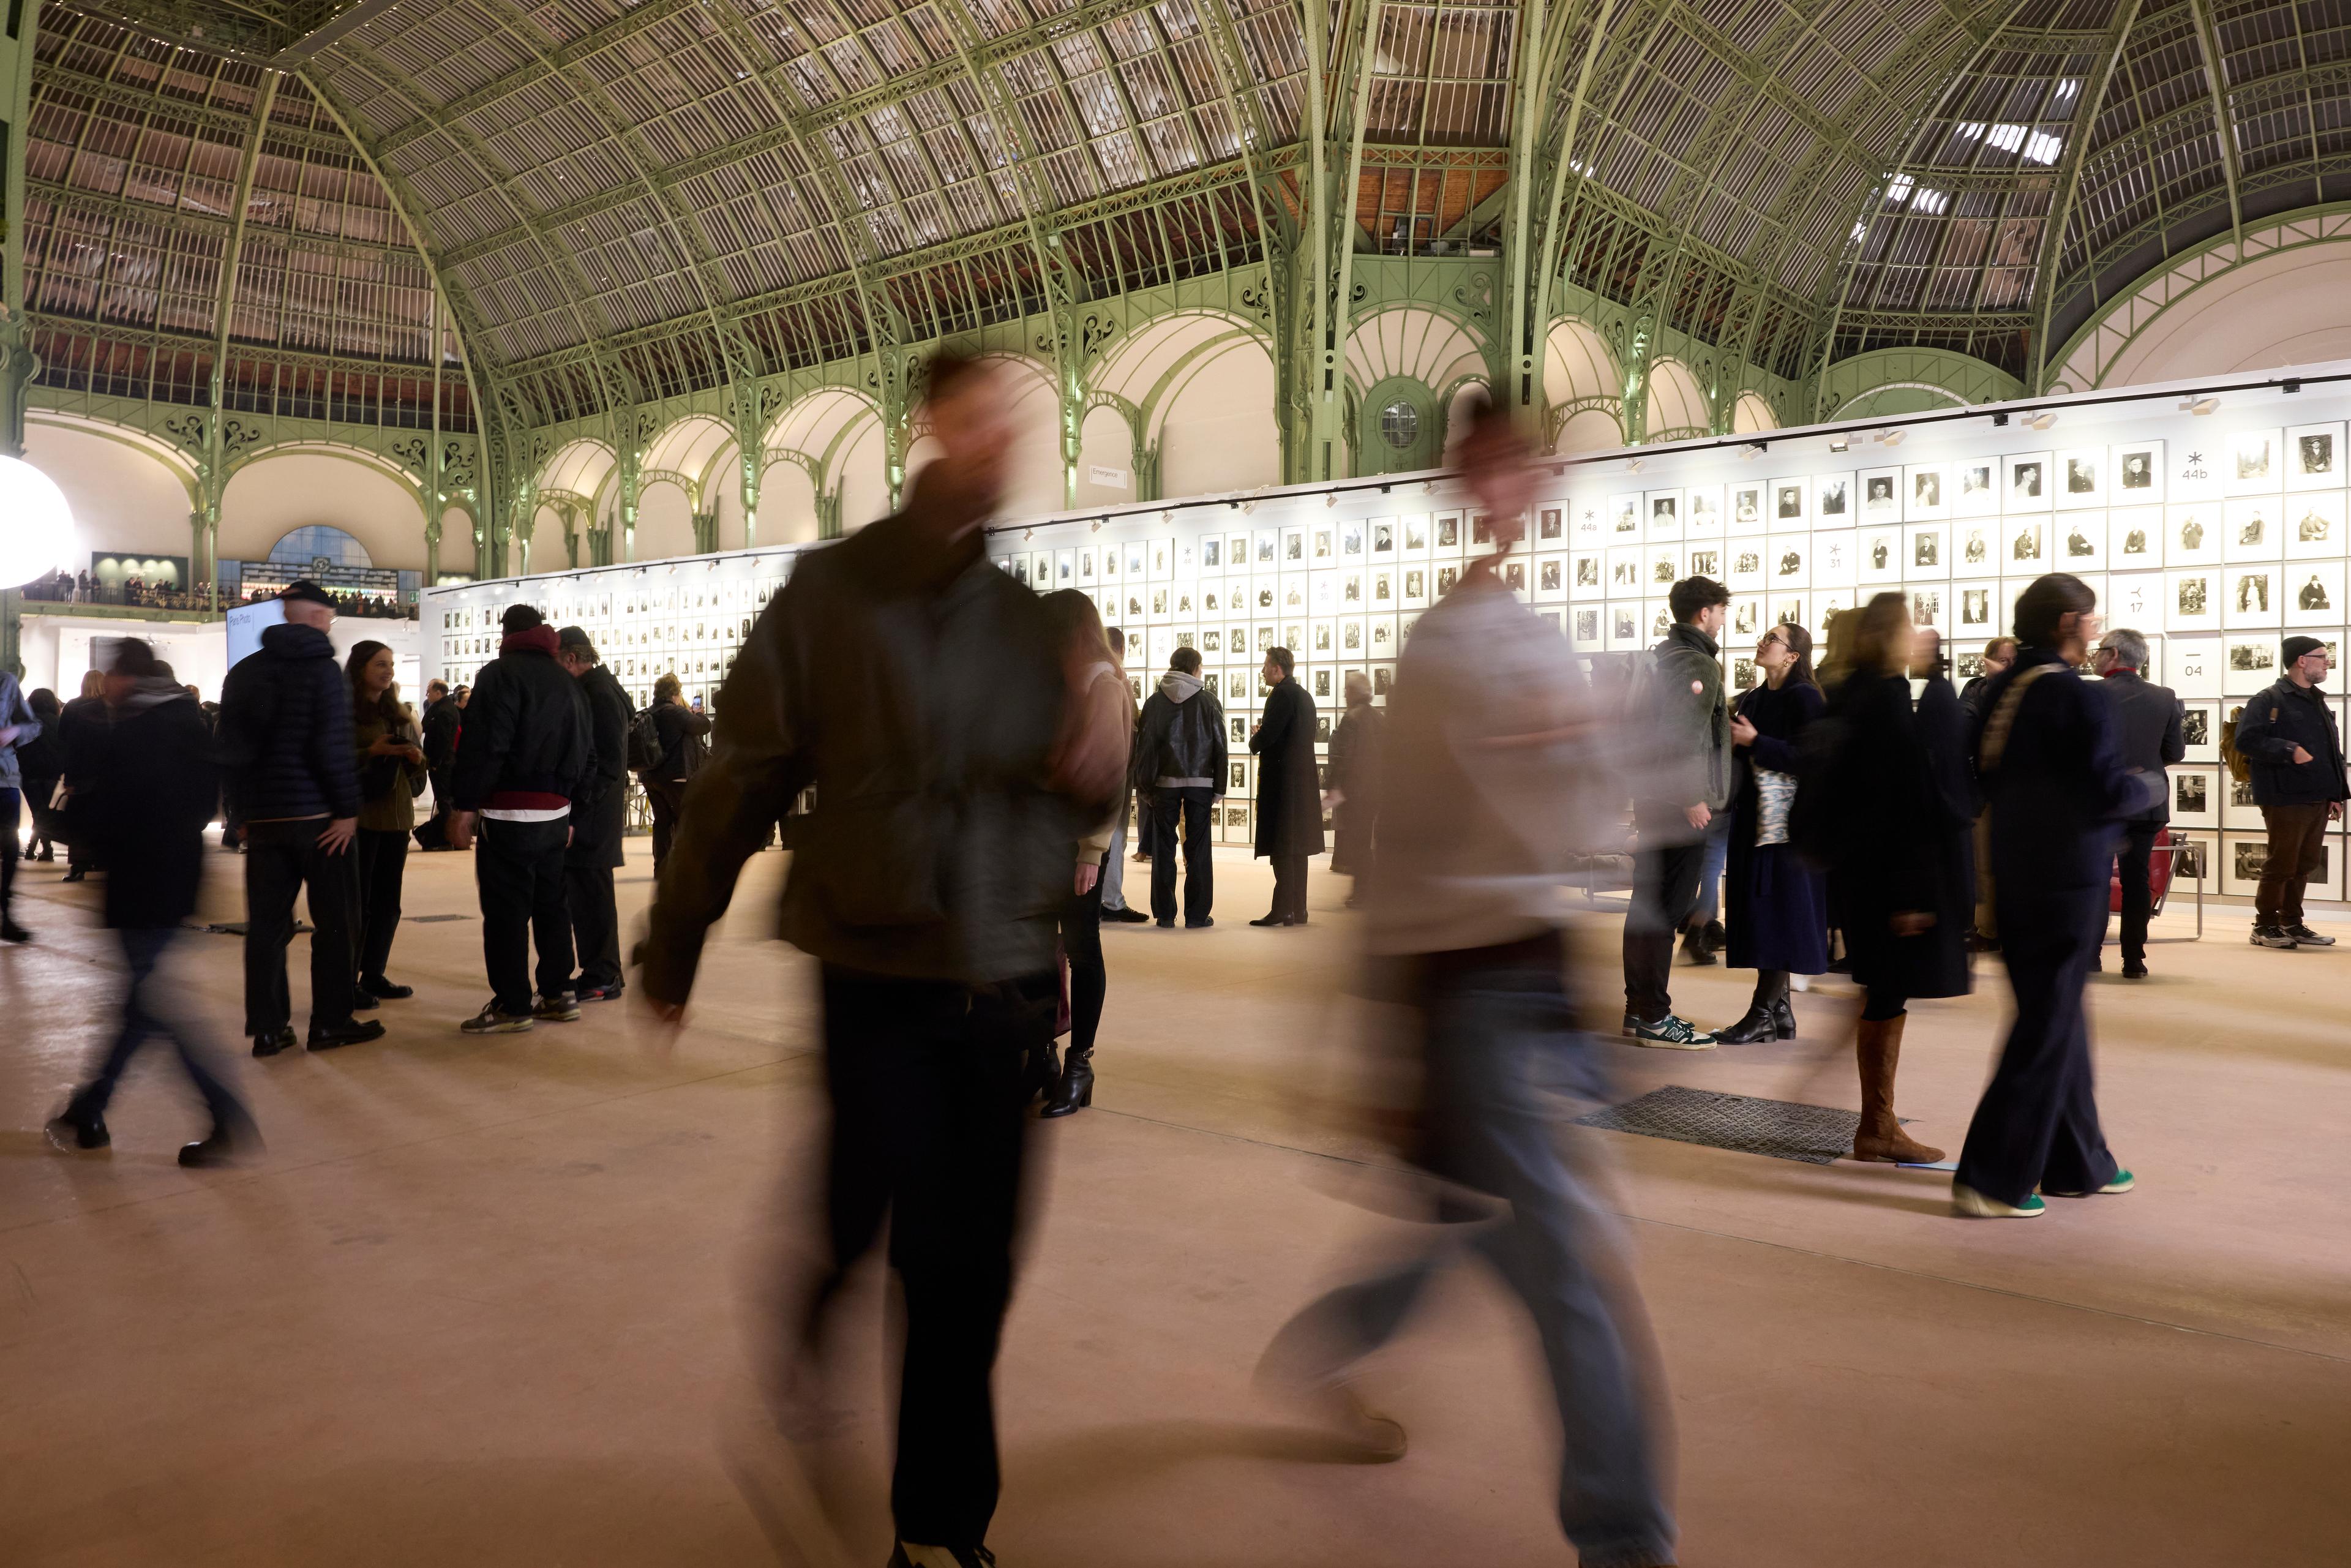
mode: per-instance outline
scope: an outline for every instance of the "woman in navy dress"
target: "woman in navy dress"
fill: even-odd
[[[1787,837],[1801,735],[1824,711],[1825,700],[1813,673],[1813,637],[1801,624],[1773,626],[1758,643],[1755,661],[1765,681],[1740,697],[1731,729],[1738,768],[1727,866],[1729,967],[1759,970],[1753,998],[1745,1018],[1717,1034],[1723,1043],[1749,1043],[1794,1037],[1796,1026],[1790,997],[1790,974],[1817,975],[1826,969],[1827,903],[1823,875],[1802,863]]]

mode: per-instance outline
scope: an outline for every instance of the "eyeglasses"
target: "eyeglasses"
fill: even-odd
[[[1775,632],[1765,634],[1758,643],[1758,651],[1773,646],[1787,647],[1786,641]]]

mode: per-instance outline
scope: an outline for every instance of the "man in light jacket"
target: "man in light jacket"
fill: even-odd
[[[0,939],[16,944],[29,940],[31,934],[14,920],[9,908],[19,851],[18,829],[23,784],[17,749],[39,738],[42,726],[28,704],[16,674],[0,670]]]
[[[1185,873],[1184,916],[1187,929],[1213,925],[1212,817],[1214,800],[1225,794],[1228,752],[1224,716],[1217,695],[1206,690],[1199,674],[1202,660],[1196,648],[1175,649],[1168,670],[1144,705],[1134,747],[1133,781],[1137,789],[1150,791],[1151,907],[1158,926],[1173,927],[1176,913],[1176,838],[1179,817],[1184,825]]]
[[[1675,622],[1653,652],[1651,669],[1636,683],[1637,721],[1654,727],[1637,742],[1647,749],[1634,804],[1638,843],[1633,894],[1622,937],[1626,1001],[1624,1032],[1640,1045],[1683,1050],[1710,1049],[1716,1040],[1672,1011],[1668,979],[1675,936],[1698,907],[1709,824],[1729,801],[1732,739],[1717,638],[1727,617],[1729,595],[1719,582],[1694,576],[1674,585],[1668,600]]]

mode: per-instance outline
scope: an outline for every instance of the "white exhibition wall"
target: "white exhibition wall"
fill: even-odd
[[[25,614],[21,623],[21,655],[25,668],[22,685],[28,691],[47,687],[66,700],[78,695],[84,673],[95,667],[93,647],[127,635],[147,639],[182,683],[195,685],[205,700],[217,700],[227,666],[226,624],[222,621],[155,621],[43,612]],[[396,672],[405,699],[418,705],[421,693],[418,622],[408,620],[338,618],[329,635],[340,656],[363,640],[381,641],[394,649]]]
[[[2202,843],[2220,891],[2249,893],[2262,845],[2258,812],[2219,765],[2220,729],[2246,697],[2276,678],[2279,639],[2302,631],[2339,645],[2351,629],[2351,363],[2304,370],[2300,391],[2231,391],[2210,416],[2186,412],[2181,391],[2123,401],[2089,394],[2052,403],[2053,424],[2036,430],[2001,409],[1771,433],[1764,444],[1729,438],[1553,464],[1526,548],[1502,568],[1512,589],[1563,633],[1562,654],[1632,654],[1663,634],[1670,584],[1689,574],[1718,577],[1734,594],[1725,666],[1734,688],[1754,684],[1753,642],[1781,620],[1813,626],[1881,591],[1903,594],[1918,622],[1946,632],[1962,677],[1980,669],[1982,643],[2009,626],[2016,596],[2041,573],[2072,570],[2097,591],[2107,623],[2142,630],[2154,648],[2152,676],[2176,688],[2188,706],[2189,756],[2174,776],[2173,822]],[[1301,679],[1327,711],[1354,668],[1384,694],[1413,624],[1491,544],[1453,479],[1424,477],[1286,488],[1270,494],[1009,522],[990,534],[997,564],[1029,585],[1085,591],[1126,635],[1136,689],[1181,644],[1197,648],[1240,738],[1263,694],[1256,667],[1277,642],[1297,653]],[[424,664],[467,671],[494,647],[496,612],[518,599],[590,627],[639,700],[665,670],[714,705],[726,668],[801,549],[778,549],[429,592]],[[1249,763],[1237,759],[1217,829],[1231,842],[1248,838]],[[2314,892],[2342,899],[2346,841],[2338,831]]]

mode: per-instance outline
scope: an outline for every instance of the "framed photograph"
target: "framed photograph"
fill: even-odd
[[[2160,503],[2164,498],[2163,443],[2158,441],[2129,444],[2110,448],[2109,505],[2119,507]]]
[[[1282,570],[1304,570],[1308,566],[1307,530],[1300,526],[1281,529],[1279,564]],[[1317,534],[1324,534],[1327,530],[1317,528]]]
[[[2108,595],[2100,607],[2108,626],[2139,629],[2158,629],[2164,624],[2165,580],[2160,572],[2115,573],[2109,578]]]
[[[1432,518],[1426,515],[1409,515],[1403,518],[1400,527],[1403,553],[1416,559],[1424,559],[1429,554],[1433,534]]]
[[[2054,548],[2052,570],[2077,573],[2104,570],[2105,562],[2106,520],[2103,515],[2085,512],[2060,517],[2050,525]]]
[[[1949,531],[1941,524],[1912,524],[1904,530],[1903,559],[1903,576],[1908,581],[1945,581],[1952,575],[1946,550]]]
[[[2255,897],[2266,858],[2267,841],[2265,832],[2230,832],[2220,834],[2221,872],[2219,890],[2229,895]],[[2334,835],[2324,835],[2322,842],[2320,871],[2309,879],[2304,896],[2314,899],[2338,899],[2341,839]]]
[[[2166,539],[2167,564],[2172,566],[2203,565],[2220,562],[2226,528],[2222,507],[2216,502],[2175,504],[2167,507]]]
[[[1956,632],[1959,635],[1986,639],[1999,634],[1991,622],[1991,589],[1985,586],[1962,586],[1954,591],[1957,611]]]
[[[1720,486],[1693,487],[1684,493],[1684,519],[1687,537],[1719,537],[1724,532],[1723,489]]]
[[[2341,558],[2345,553],[2345,497],[2340,490],[2299,494],[2288,497],[2283,515],[2284,556],[2289,559]]]
[[[2282,487],[2286,465],[2282,450],[2282,432],[2273,429],[2238,432],[2229,438],[2224,479],[2224,492],[2231,497],[2278,492]]]
[[[1663,596],[1680,578],[1681,550],[1671,545],[1652,545],[1646,548],[1643,590],[1646,594]]]
[[[1951,527],[1946,556],[1954,577],[1998,576],[2003,554],[2003,526],[1995,519],[1961,522]]]
[[[2281,513],[2279,497],[2266,497],[2229,500],[2223,508],[2223,559],[2230,562],[2278,559],[2283,558],[2284,531],[2280,523]]]
[[[1724,562],[1725,541],[1716,539],[1686,544],[1684,554],[1684,576],[1704,577],[1721,583],[1725,579]]]
[[[1641,652],[1653,644],[1643,637],[1641,605],[1637,601],[1628,602],[1612,601],[1607,607],[1607,652]]]
[[[1903,577],[1904,559],[1902,530],[1897,527],[1867,527],[1857,531],[1853,537],[1856,557],[1855,580],[1863,584],[1885,584],[1899,582]]]
[[[2164,565],[2164,515],[2160,507],[2119,508],[2109,514],[2107,562],[2113,570],[2154,569]]]
[[[1607,570],[1605,595],[1611,599],[1639,595],[1644,590],[1646,565],[1645,550],[1637,545],[1616,545],[1609,548],[1605,553]]]
[[[1732,655],[1728,685],[1731,690],[1743,693],[1753,688],[1758,683],[1758,669],[1752,655]]]
[[[1644,602],[1645,646],[1652,647],[1664,639],[1674,622],[1667,601],[1664,599],[1653,599]]]
[[[1389,567],[1375,567],[1370,570],[1370,607],[1377,612],[1392,611],[1397,607],[1401,591],[1395,570]],[[1508,563],[1508,570],[1516,574],[1521,584],[1525,581],[1526,563],[1520,559]],[[1559,579],[1559,562],[1554,559],[1551,564],[1554,582]]]
[[[1504,585],[1524,603],[1531,601],[1532,584],[1529,577],[1527,563],[1520,559],[1503,562],[1501,573]],[[1391,610],[1395,607],[1392,597],[1383,597],[1387,586],[1386,574],[1374,572],[1372,607],[1375,611]]]
[[[2053,455],[2046,453],[2008,455],[2003,461],[2003,510],[2011,513],[2045,511],[2051,508],[2055,486],[2052,476]]]
[[[2220,827],[2220,774],[2219,769],[2176,767],[2169,770],[2170,822],[2173,827],[2211,829]]]
[[[2167,637],[2167,678],[2162,684],[2169,685],[2182,699],[2218,699],[2221,695],[2220,664],[2224,662],[2219,638],[2210,636]],[[2218,729],[2213,734],[2217,744]]]
[[[2283,568],[2278,581],[2283,623],[2289,627],[2336,627],[2345,624],[2345,563],[2337,560],[2295,562]]]
[[[1733,535],[1761,534],[1766,531],[1771,501],[1768,486],[1760,482],[1733,484],[1729,489],[1727,531]]]
[[[1912,522],[1940,520],[1949,515],[1949,502],[1945,491],[1949,477],[1947,466],[1941,464],[1911,465],[1905,468],[1903,490],[1905,519]]]
[[[2220,625],[2220,610],[2224,599],[2223,586],[2217,569],[2176,570],[2167,574],[2168,585],[2163,627],[2168,632],[2213,631]]]
[[[2057,454],[2055,472],[2059,481],[2056,506],[2062,509],[2085,509],[2105,506],[2105,448],[2100,447],[2069,449]]]
[[[2051,570],[2044,546],[2045,522],[2029,517],[2008,518],[2003,528],[2003,554],[2001,570],[2008,575],[2028,570],[2038,572]]]
[[[1606,593],[1606,559],[1604,552],[1594,550],[1579,550],[1570,558],[1570,598],[1579,601],[1604,598]]]
[[[1999,511],[1998,463],[1990,457],[1959,460],[1951,465],[1949,476],[1951,516],[1963,517],[1985,517]]]
[[[2216,703],[2210,700],[2187,700],[2182,703],[2182,734],[2186,763],[2218,763],[2220,732]]]
[[[2223,690],[2227,695],[2249,696],[2276,681],[2278,674],[2279,635],[2273,632],[2228,636],[2224,641]]]
[[[1855,530],[1841,529],[1817,533],[1814,537],[1813,569],[1815,586],[1851,587],[1857,581],[1858,564],[1862,548],[1861,535]]]
[[[2346,425],[2340,422],[2289,427],[2285,432],[2286,475],[2284,486],[2289,490],[2313,490],[2339,487],[2345,484],[2346,471],[2343,447]]]
[[[1372,554],[1375,561],[1393,560],[1398,552],[1397,525],[1394,518],[1374,518],[1369,523]],[[1561,537],[1562,522],[1559,508],[1553,507],[1541,511],[1539,520],[1540,538],[1556,542]],[[1322,541],[1318,530],[1317,546],[1319,550]]]
[[[1952,596],[1949,590],[1938,587],[1914,587],[1909,591],[1913,626],[1923,629],[1931,629],[1947,634],[1952,630],[1945,616],[1945,610]]]
[[[1764,566],[1769,542],[1763,538],[1732,539],[1727,547],[1729,572],[1725,584],[1735,591],[1761,590],[1765,584],[1766,577]]]
[[[1861,502],[1858,521],[1865,524],[1898,521],[1901,514],[1901,470],[1894,468],[1861,471]]]
[[[1365,523],[1360,519],[1343,520],[1338,527],[1338,538],[1340,557],[1343,565],[1360,563],[1365,556],[1368,532]]]
[[[1469,514],[1469,540],[1468,552],[1473,555],[1492,553],[1496,547],[1491,514],[1479,510]]]
[[[1834,617],[1856,607],[1859,590],[1848,587],[1831,590],[1816,591],[1811,595],[1807,608],[1808,618],[1801,622],[1815,634],[1816,641],[1825,636],[1826,629]]]
[[[1646,537],[1651,540],[1677,539],[1682,537],[1681,491],[1647,492],[1644,497],[1644,514],[1646,521]]]
[[[1567,597],[1568,558],[1557,554],[1537,557],[1535,564],[1534,595],[1537,601],[1546,602],[1563,601]]]
[[[1809,587],[1810,578],[1808,567],[1811,541],[1807,536],[1787,535],[1768,540],[1766,588],[1773,596],[1790,591],[1800,591]]]
[[[1770,530],[1775,532],[1802,529],[1808,526],[1807,485],[1802,479],[1784,479],[1772,482]]]
[[[2223,609],[2223,626],[2231,630],[2273,628],[2282,623],[2282,611],[2276,601],[2276,569],[2267,564],[2246,567],[2232,567],[2225,570],[2227,601]]]
[[[2185,845],[2174,858],[2174,881],[2183,897],[2193,899],[2194,890],[2189,884],[2200,883],[2207,894],[2220,892],[2218,882],[2219,833],[2210,831],[2184,829],[2173,823],[2173,839]]]
[[[1438,513],[1435,517],[1432,550],[1437,557],[1459,558],[1464,552],[1466,528],[1463,517],[1459,512]]]
[[[1761,600],[1755,595],[1735,595],[1729,604],[1725,646],[1744,647],[1760,639],[1763,629],[1763,607]]]
[[[1609,534],[1613,539],[1620,542],[1630,539],[1637,540],[1641,536],[1643,513],[1642,497],[1636,492],[1612,494],[1609,503],[1610,523]]]
[[[1853,476],[1849,472],[1814,476],[1813,483],[1813,515],[1815,525],[1823,528],[1851,527],[1858,520],[1853,491]]]
[[[1578,648],[1597,649],[1602,646],[1602,620],[1604,611],[1600,607],[1578,607],[1572,612],[1572,643]]]

